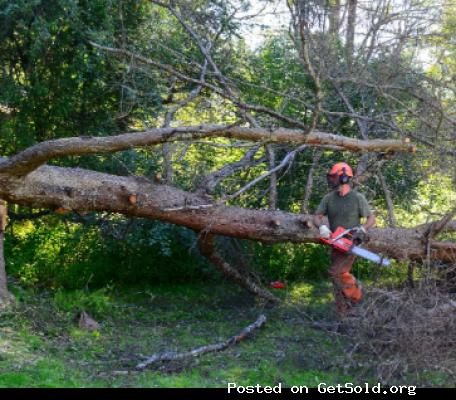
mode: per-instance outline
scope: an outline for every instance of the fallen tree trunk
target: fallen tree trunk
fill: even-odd
[[[125,215],[159,220],[187,227],[197,231],[259,241],[270,244],[287,241],[296,243],[319,242],[318,230],[313,227],[311,214],[296,214],[279,211],[248,209],[211,203],[205,198],[168,185],[154,183],[144,178],[129,176],[117,176],[76,168],[63,168],[44,165],[24,177],[14,177],[7,175],[0,175],[0,197],[10,202],[37,208],[65,208],[78,211],[104,211],[117,212]],[[426,259],[426,247],[423,243],[425,233],[430,225],[421,225],[414,228],[371,228],[370,233],[370,242],[364,246],[388,257],[398,259]],[[453,261],[456,255],[453,243],[432,241],[430,255],[431,259],[447,262]],[[451,222],[446,225],[446,231],[456,229],[456,224]]]

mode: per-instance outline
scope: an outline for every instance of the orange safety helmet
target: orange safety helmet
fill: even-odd
[[[329,172],[327,176],[328,180],[328,184],[332,187],[336,188],[339,184],[347,184],[353,176],[353,172],[351,168],[347,163],[343,162],[339,162],[334,165]]]

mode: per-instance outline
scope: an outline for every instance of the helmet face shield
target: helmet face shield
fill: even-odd
[[[327,180],[328,186],[332,189],[337,189],[340,184],[339,174],[327,174]]]

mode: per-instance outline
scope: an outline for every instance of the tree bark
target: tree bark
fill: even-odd
[[[309,242],[319,243],[318,230],[313,227],[311,214],[296,214],[278,211],[248,209],[211,203],[206,198],[166,185],[156,184],[146,179],[132,176],[117,176],[76,168],[64,168],[49,166],[43,166],[24,177],[0,176],[0,196],[10,202],[38,208],[52,208],[61,207],[81,211],[108,211],[121,213],[130,216],[161,220],[199,231],[244,239],[273,243],[288,241],[296,243]],[[374,228],[370,230],[371,241],[364,246],[388,257],[399,259],[422,259],[426,257],[426,250],[423,244],[424,233],[429,229],[429,223],[412,228],[380,229]],[[453,246],[444,242],[431,242],[430,258],[446,262],[452,261],[455,255]],[[451,221],[446,226],[446,230],[456,230],[456,221]],[[129,200],[134,194],[136,201],[133,205]]]

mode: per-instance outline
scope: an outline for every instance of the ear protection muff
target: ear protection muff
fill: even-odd
[[[350,178],[346,173],[346,170],[344,166],[342,169],[342,173],[339,177],[339,183],[342,184],[347,184],[349,182]]]

